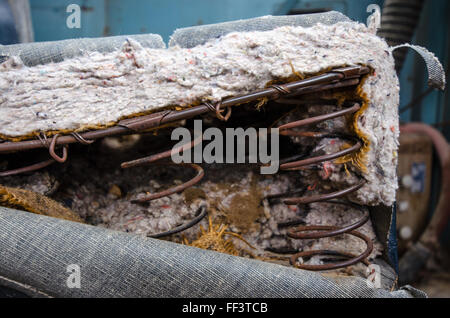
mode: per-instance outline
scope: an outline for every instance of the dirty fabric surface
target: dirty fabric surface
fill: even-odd
[[[9,46],[0,45],[0,61],[4,61],[11,56],[18,56],[26,66],[33,66],[43,64],[60,62],[66,59],[84,55],[89,52],[109,52],[120,49],[127,39],[132,39],[137,42],[143,47],[150,48],[165,48],[165,44],[160,35],[150,34],[138,35],[116,36],[101,38],[87,38],[71,39],[52,42],[37,42],[24,44],[7,45]]]
[[[408,286],[393,292],[383,289],[368,288],[365,279],[350,277],[329,277],[320,274],[204,250],[164,241],[144,238],[133,235],[4,208],[0,208],[0,284],[12,287],[19,286],[19,291],[28,291],[33,296],[88,297],[255,297],[390,297],[406,298],[413,297],[425,297],[426,295]],[[80,289],[67,287],[67,267],[73,264],[79,265],[82,277]]]
[[[232,32],[267,31],[283,26],[293,26],[310,27],[319,23],[327,25],[332,25],[338,22],[350,22],[351,20],[340,12],[334,11],[316,14],[291,15],[285,16],[265,16],[247,19],[207,25],[203,25],[183,28],[175,30],[170,39],[169,46],[177,46],[187,48],[191,48],[204,43],[211,39],[218,38]]]

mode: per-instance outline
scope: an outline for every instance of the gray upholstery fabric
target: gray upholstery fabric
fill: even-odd
[[[4,208],[0,208],[0,284],[7,278],[8,286],[19,285],[23,290],[30,289],[30,294],[38,296],[87,297],[247,297],[253,298],[274,297],[402,297],[425,296],[412,288],[392,292],[382,289],[369,288],[364,279],[354,277],[336,278],[297,269],[204,250],[160,240],[152,239],[91,226]],[[69,276],[66,267],[71,264],[80,265],[81,275],[81,288],[68,288],[66,282]]]
[[[26,66],[31,66],[53,62],[59,62],[67,58],[78,56],[86,52],[110,52],[122,46],[126,40],[130,38],[140,43],[143,47],[152,48],[165,48],[165,44],[160,35],[152,34],[138,35],[116,36],[101,38],[87,38],[73,39],[50,42],[39,42],[4,46],[0,45],[0,63],[6,56],[19,56]]]
[[[403,44],[398,46],[392,47],[392,51],[403,48],[410,48],[417,52],[424,60],[428,71],[428,85],[434,88],[439,89],[443,91],[445,90],[446,84],[445,72],[443,67],[439,60],[430,52],[427,49],[420,46],[408,44]]]
[[[296,26],[309,27],[319,23],[330,25],[344,21],[350,21],[350,19],[341,13],[333,11],[323,13],[299,15],[281,16],[266,16],[249,19],[228,22],[177,29],[170,38],[169,46],[178,46],[186,48],[191,48],[195,46],[203,44],[210,39],[219,37],[227,34],[231,32],[260,31],[264,31],[271,30],[278,27],[285,26]]]

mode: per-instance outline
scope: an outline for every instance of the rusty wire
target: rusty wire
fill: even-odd
[[[56,162],[55,161],[54,159],[49,159],[38,163],[23,167],[17,169],[13,169],[6,171],[0,172],[0,177],[4,177],[27,173],[39,170],[44,168]]]
[[[204,171],[202,167],[196,164],[190,163],[182,163],[180,164],[168,163],[155,164],[158,165],[163,165],[185,167],[190,167],[196,171],[195,177],[184,183],[156,193],[144,195],[143,193],[136,198],[131,200],[131,202],[136,203],[143,203],[151,201],[160,198],[168,196],[172,194],[181,192],[190,187],[191,187],[201,181],[204,176]]]
[[[68,155],[68,145],[62,145],[63,149],[63,154],[61,157],[56,154],[55,149],[57,140],[59,136],[59,134],[57,134],[53,136],[53,137],[49,147],[49,153],[52,158],[56,161],[60,163],[63,163],[67,161]]]
[[[366,235],[354,230],[364,225],[369,219],[369,212],[359,205],[351,202],[343,201],[325,200],[325,196],[322,196],[323,201],[328,204],[339,204],[349,206],[363,212],[363,217],[354,223],[343,227],[318,225],[301,225],[289,229],[287,234],[290,238],[297,239],[317,239],[347,234],[360,238],[366,243],[366,250],[361,254],[356,256],[352,254],[340,251],[316,250],[298,252],[291,256],[290,263],[295,266],[302,269],[318,271],[319,270],[329,270],[336,269],[353,265],[363,261],[367,264],[366,258],[369,256],[373,249],[373,242]],[[297,259],[305,257],[311,257],[315,255],[340,255],[349,258],[345,261],[336,263],[317,265],[297,264]],[[350,187],[342,192],[355,192],[355,187],[350,191]],[[309,203],[315,202],[319,202],[320,200],[316,198],[316,200],[309,200]],[[345,194],[342,194],[337,197],[341,197]]]
[[[128,168],[151,164],[156,165],[167,165],[185,167],[189,167],[195,170],[196,174],[193,178],[186,182],[180,185],[175,186],[166,190],[161,191],[156,193],[146,195],[142,194],[135,199],[132,199],[132,202],[137,203],[144,203],[176,193],[181,192],[190,187],[200,182],[204,175],[204,171],[202,167],[196,164],[192,163],[182,163],[178,164],[174,163],[154,163],[156,162],[170,157],[173,153],[177,153],[181,151],[185,151],[194,147],[200,143],[203,139],[203,135],[201,135],[188,144],[150,156],[123,163],[121,165],[122,168]]]

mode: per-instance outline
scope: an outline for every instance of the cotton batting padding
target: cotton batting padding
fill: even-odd
[[[113,125],[121,119],[151,112],[170,106],[188,107],[202,101],[217,102],[228,97],[249,93],[264,88],[266,84],[275,79],[287,78],[296,72],[311,76],[328,69],[351,65],[367,65],[375,71],[365,79],[361,89],[369,101],[368,105],[357,118],[357,127],[367,141],[368,148],[366,166],[363,176],[367,181],[366,185],[358,191],[354,200],[360,203],[370,205],[383,204],[390,205],[394,202],[397,185],[396,173],[399,124],[397,111],[399,100],[399,85],[395,70],[393,57],[386,42],[374,34],[365,25],[353,22],[340,22],[332,25],[318,24],[308,28],[300,26],[285,26],[266,31],[232,32],[191,48],[182,48],[176,45],[165,49],[145,48],[132,39],[127,40],[121,49],[108,53],[93,52],[56,63],[26,67],[18,57],[12,56],[0,65],[0,138],[7,139],[31,137],[35,133],[53,131],[82,131],[91,127],[104,127]],[[348,184],[354,182],[349,177]],[[347,178],[343,175],[337,178]]]

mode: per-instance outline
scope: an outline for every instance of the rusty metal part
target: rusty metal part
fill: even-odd
[[[194,169],[197,173],[195,177],[188,181],[180,185],[175,186],[166,190],[151,194],[147,195],[142,195],[136,199],[130,200],[134,203],[143,203],[170,195],[176,193],[181,192],[190,187],[200,182],[204,175],[204,171],[202,167],[196,164],[191,163],[181,164],[167,163],[158,165],[166,165],[181,166],[190,167]]]
[[[357,102],[351,107],[341,110],[328,114],[313,117],[297,121],[282,125],[278,127],[281,135],[282,135],[284,131],[289,129],[296,128],[308,125],[315,124],[331,119],[343,116],[349,114],[353,114],[360,110],[360,106]],[[320,105],[322,106],[326,106],[328,105]]]
[[[286,228],[299,225],[305,225],[305,221],[302,219],[298,220],[295,220],[286,222],[278,223],[277,226],[279,229]]]
[[[329,226],[300,226],[289,230],[288,234],[291,238],[302,239],[321,238],[345,234],[349,234],[362,239],[366,242],[367,248],[365,252],[360,255],[355,256],[349,253],[332,251],[311,251],[295,253],[291,258],[291,263],[297,267],[310,270],[326,270],[339,268],[349,266],[361,262],[368,263],[366,259],[370,254],[373,248],[373,243],[368,237],[354,230],[367,223],[370,215],[365,211],[363,218],[357,222],[348,226],[343,227]],[[351,147],[340,151],[336,153],[313,157],[305,159],[303,155],[292,157],[286,162],[280,165],[280,170],[287,170],[298,169],[305,166],[331,160],[358,151],[362,145],[360,141],[350,136],[341,136],[336,134],[322,133],[310,133],[309,136],[315,137],[319,136],[324,137],[342,138],[349,140],[356,140],[355,144]],[[330,201],[333,199],[343,197],[360,189],[366,182],[361,182],[346,189],[331,193],[308,196],[281,199],[286,204],[307,204],[315,202],[324,202],[330,204],[343,204],[360,207],[360,206],[348,202]],[[361,108],[356,102],[353,106],[330,114],[318,116],[286,124],[279,127],[280,132],[289,132],[294,128],[310,125],[357,112]],[[315,255],[332,255],[347,258],[347,260],[323,265],[298,265],[296,260],[300,257],[314,256]],[[196,178],[177,187],[141,198],[139,202],[143,202],[169,195],[178,191],[182,191],[200,180],[203,175],[203,170],[199,167],[197,167],[198,174]],[[174,150],[164,152],[130,162],[122,164],[124,168],[151,163],[169,157]],[[285,90],[279,86],[274,87],[280,93],[290,93],[290,90]],[[282,198],[285,194],[268,196],[267,199]],[[195,144],[203,139],[200,138],[190,143],[187,147],[194,147]],[[218,111],[212,105],[208,105],[209,111]],[[295,192],[304,194],[305,188]],[[181,145],[176,152],[186,147]],[[288,224],[285,226],[291,226],[294,224]],[[295,193],[289,193],[290,196]]]
[[[32,172],[42,169],[56,162],[63,163],[66,161],[68,156],[67,145],[63,145],[63,156],[59,157],[55,152],[55,145],[58,135],[55,135],[52,140],[50,145],[46,136],[42,137],[38,137],[40,142],[49,149],[49,153],[52,159],[45,160],[38,163],[23,167],[6,171],[0,172],[0,177],[12,176],[15,175]]]
[[[302,197],[296,198],[287,198],[283,200],[284,203],[288,205],[303,204],[307,204],[315,202],[321,202],[337,198],[339,198],[356,191],[360,189],[360,188],[364,186],[365,182],[360,182],[360,183],[339,191],[331,193],[316,195]]]
[[[333,227],[333,229],[327,229],[323,226],[299,226],[289,230],[287,235],[292,238],[299,239],[315,239],[335,236],[349,232],[358,228],[365,224],[369,219],[369,212],[366,210],[364,211],[363,207],[356,204],[351,203],[342,201],[334,201],[330,200],[325,203],[332,204],[340,204],[347,205],[365,212],[362,218],[356,222],[350,225],[343,227]]]
[[[78,133],[76,132],[72,132],[71,135],[80,143],[84,145],[89,145],[95,142],[95,140],[88,140],[86,139]]]
[[[339,252],[327,250],[321,250],[300,252],[295,254],[290,257],[290,264],[300,269],[312,271],[321,271],[332,270],[346,267],[354,265],[360,262],[364,263],[368,267],[370,264],[366,258],[370,254],[369,249],[371,250],[373,248],[373,244],[371,240],[365,235],[355,231],[347,233],[348,234],[355,236],[364,240],[369,247],[362,255],[356,256],[350,253],[346,252]],[[330,264],[314,265],[301,264],[297,264],[297,259],[305,257],[311,257],[316,255],[326,255],[343,256],[350,259],[349,260]],[[324,228],[334,228],[330,226]]]
[[[215,112],[217,118],[222,121],[228,121],[228,120],[231,116],[232,110],[231,106],[228,106],[227,108],[227,112],[225,116],[222,115],[223,111],[223,109],[221,109],[221,102],[219,101],[215,106],[212,104],[208,102],[204,102],[203,104],[208,107],[210,111]]]
[[[301,204],[320,203],[325,204],[344,204],[360,210],[364,212],[364,216],[356,222],[350,225],[343,227],[319,225],[303,225],[292,228],[288,230],[287,234],[290,238],[297,239],[317,239],[347,234],[352,235],[361,239],[366,243],[367,249],[361,254],[356,256],[352,254],[344,252],[321,250],[302,251],[292,255],[290,259],[291,265],[301,269],[315,271],[338,269],[356,264],[362,262],[368,266],[367,258],[373,250],[373,243],[369,237],[355,230],[364,225],[369,219],[369,212],[363,210],[363,207],[354,203],[343,201],[333,201],[332,199],[343,197],[360,189],[366,182],[361,183],[333,193],[307,196],[296,198],[288,198],[281,201],[288,205]],[[348,259],[345,261],[318,265],[296,264],[299,258],[316,256],[317,255],[339,255]]]
[[[148,237],[155,238],[159,238],[169,236],[183,231],[194,226],[200,222],[207,214],[207,210],[205,205],[201,205],[203,206],[200,206],[196,213],[196,215],[192,220],[187,223],[165,232],[154,234],[147,235]]]
[[[49,147],[49,142],[47,136],[44,134],[39,134],[37,137],[40,142],[43,145],[41,146],[48,149]]]
[[[168,158],[174,153],[178,153],[181,151],[185,151],[194,147],[200,143],[201,143],[203,139],[203,135],[201,135],[195,139],[191,142],[189,144],[180,146],[157,154],[127,162],[122,163],[121,166],[123,168],[129,168],[143,165],[148,164],[150,164],[163,159]]]
[[[359,79],[353,79],[345,80],[338,82],[329,84],[321,85],[314,85],[297,89],[295,92],[286,95],[286,98],[290,98],[295,97],[302,95],[321,92],[322,91],[341,88],[345,87],[354,86],[358,85],[360,83]]]
[[[58,156],[55,151],[55,148],[57,140],[59,136],[59,134],[57,134],[53,136],[53,137],[49,147],[49,153],[52,158],[56,161],[60,163],[64,163],[67,160],[68,156],[68,147],[67,145],[63,145],[63,153],[62,157]]]
[[[281,85],[273,85],[265,90],[244,96],[232,98],[219,102],[215,106],[208,102],[203,105],[180,111],[174,112],[166,110],[160,118],[157,114],[150,115],[146,118],[135,118],[122,121],[118,124],[131,130],[138,131],[151,127],[152,123],[156,122],[160,125],[169,122],[192,117],[208,111],[214,112],[219,119],[226,122],[231,116],[231,106],[242,103],[260,99],[265,97],[278,98],[283,95],[299,94],[297,89],[308,88],[310,84],[314,86],[313,91],[322,89],[323,83],[336,82],[325,86],[340,84],[338,80],[347,79],[359,81],[358,77],[369,72],[369,68],[353,67],[348,68],[338,69],[332,72],[302,81]],[[189,166],[197,171],[197,175],[192,179],[185,183],[160,192],[144,196],[138,199],[132,201],[140,203],[146,202],[182,191],[200,181],[204,175],[204,171],[200,166],[193,164],[184,164],[182,165]],[[151,156],[127,162],[121,164],[121,168],[128,168],[152,163],[169,157],[172,153],[186,150],[202,141],[202,135],[187,146],[181,146],[177,149],[168,150]],[[281,126],[280,130],[284,131],[293,128],[320,122],[348,114],[354,113],[360,109],[359,104],[355,104],[347,109],[323,116],[319,116],[295,123],[293,125]],[[312,158],[312,164],[314,160],[319,162],[325,159],[330,160],[352,152],[360,148],[361,144],[358,141],[355,146],[334,154]],[[309,163],[304,161],[289,163],[286,165],[293,165],[292,168],[298,168]],[[225,107],[228,109],[227,114],[223,117],[222,112]],[[349,85],[355,85],[355,81],[351,81]],[[289,166],[281,166],[285,169],[289,169]]]
[[[294,239],[317,239],[347,234],[360,238],[365,242],[367,247],[365,251],[359,255],[356,256],[350,253],[338,251],[318,250],[304,251],[293,254],[290,259],[290,263],[296,267],[302,269],[314,271],[329,270],[341,268],[353,265],[362,262],[368,264],[367,258],[373,250],[373,241],[365,235],[355,230],[364,225],[369,219],[369,212],[361,206],[354,203],[342,201],[335,201],[329,200],[324,202],[327,204],[341,204],[350,206],[363,212],[363,217],[355,223],[343,227],[318,225],[299,226],[289,229],[287,235]],[[317,255],[334,255],[343,256],[348,259],[345,261],[319,265],[298,264],[297,261],[299,258],[316,256]],[[344,196],[351,188],[341,191],[340,197]],[[307,203],[318,202],[325,198],[317,198],[315,201],[311,200]],[[356,191],[354,187],[351,191]]]
[[[314,271],[331,270],[350,266],[362,262],[368,266],[367,258],[373,250],[373,243],[369,237],[355,230],[367,223],[370,217],[369,212],[360,205],[346,201],[337,201],[331,199],[343,197],[356,191],[364,185],[364,181],[358,184],[337,192],[329,194],[324,194],[287,199],[281,201],[288,205],[299,204],[308,204],[313,203],[346,205],[359,210],[363,213],[363,217],[354,223],[343,227],[319,225],[301,225],[290,228],[287,232],[287,236],[293,239],[318,239],[346,234],[355,236],[361,239],[365,242],[367,247],[365,251],[359,255],[355,255],[342,251],[317,250],[303,251],[296,253],[287,253],[293,254],[290,258],[291,265],[301,269]],[[346,261],[337,262],[319,265],[297,264],[298,258],[309,258],[317,255],[331,255],[343,257],[347,259]],[[302,222],[301,220],[291,222],[281,223],[278,227],[289,227]],[[269,196],[265,198],[270,199],[291,195],[294,193],[286,193]],[[305,188],[296,192],[305,193]],[[275,250],[269,248],[268,250],[275,252]]]
[[[297,161],[287,163],[280,165],[280,170],[295,170],[302,167],[327,161],[333,160],[338,158],[355,152],[359,150],[362,146],[360,141],[357,141],[352,147],[330,154],[318,156]]]
[[[285,95],[291,94],[292,93],[290,89],[282,86],[283,85],[271,85],[270,87],[275,89],[276,90],[280,93],[280,96]],[[277,99],[276,97],[275,99]]]
[[[178,186],[153,194],[142,197],[131,201],[135,202],[142,203],[183,191],[187,188],[199,182],[204,177],[204,171],[200,166],[193,164],[185,164],[197,170],[198,174],[191,180]],[[290,170],[319,162],[331,160],[351,153],[358,150],[362,144],[358,141],[355,145],[349,148],[333,154],[325,155],[288,163],[280,165],[280,169],[285,170]],[[186,150],[193,147],[202,141],[202,135],[188,145],[184,145],[174,149],[165,151],[151,156],[123,163],[122,162],[121,168],[129,168],[152,163],[170,157],[172,153],[176,153],[182,150]],[[349,114],[354,113],[360,109],[359,104],[355,104],[347,109],[346,109],[329,114],[315,117],[281,126],[278,128],[282,131],[302,126],[309,125],[324,121]],[[302,200],[302,198],[292,198],[283,201],[288,204],[296,204],[294,203],[288,203],[286,202],[297,200]],[[341,193],[337,193],[327,195],[327,198],[338,197]],[[289,92],[284,90],[278,86],[276,89],[283,92]],[[213,110],[212,105],[209,104],[209,110]],[[213,109],[218,112],[218,108]],[[227,120],[228,118],[223,119]]]
[[[35,171],[56,162],[63,163],[68,159],[68,144],[77,142],[85,145],[89,145],[99,138],[122,135],[136,132],[140,132],[169,123],[194,117],[210,111],[214,112],[220,120],[226,121],[231,117],[232,106],[259,100],[263,98],[278,99],[282,96],[292,98],[303,94],[307,94],[325,90],[356,85],[360,82],[360,77],[370,72],[370,68],[359,66],[343,68],[335,69],[328,73],[302,80],[281,85],[273,85],[269,88],[245,95],[231,98],[218,102],[215,106],[207,101],[202,105],[179,111],[167,110],[145,116],[122,120],[116,126],[104,129],[82,133],[73,132],[66,136],[54,135],[49,143],[46,135],[38,136],[38,140],[30,140],[18,142],[1,141],[0,146],[0,154],[39,148],[48,148],[51,159],[22,168],[1,172],[0,177]],[[286,167],[282,164],[281,169],[288,169],[291,165],[293,170],[312,162],[332,159],[351,152],[361,146],[358,142],[351,148],[332,155],[319,157],[298,162],[288,163]],[[320,116],[295,123],[295,127],[315,123],[356,111],[359,106],[355,105],[348,109],[325,116]],[[125,168],[150,163],[168,157],[171,151],[121,164]],[[279,127],[284,134],[295,133],[287,129],[291,127]],[[62,156],[57,155],[54,149],[58,146],[62,146]],[[198,182],[204,174],[199,172],[193,180]],[[225,116],[221,115],[226,107],[227,111]],[[156,194],[147,198],[155,198],[160,196]],[[198,171],[198,166],[191,166]],[[180,192],[184,187],[177,187]],[[165,193],[173,193],[169,191]]]

